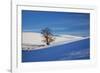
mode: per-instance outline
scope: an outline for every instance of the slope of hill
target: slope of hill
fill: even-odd
[[[43,40],[43,36],[39,33],[27,32],[23,32],[22,35],[22,48],[26,50],[28,49],[32,50],[33,49],[42,49],[38,47],[44,47],[45,46],[46,47],[45,43],[41,40]],[[58,44],[65,42],[68,42],[78,40],[83,39],[83,37],[74,36],[70,35],[61,35],[57,36],[54,36],[55,40],[55,42],[54,40],[51,44],[50,42],[51,45]]]
[[[76,41],[68,43],[65,43],[61,45],[51,46],[53,47],[48,47],[44,49],[32,50],[22,50],[22,62],[33,62],[48,61],[54,61],[69,60],[81,60],[90,59],[90,39],[88,38],[85,39]]]

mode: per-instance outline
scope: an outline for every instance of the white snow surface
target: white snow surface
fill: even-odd
[[[76,36],[68,35],[64,35],[54,36],[55,40],[56,41],[51,42],[49,46],[46,45],[45,42],[41,41],[43,40],[43,37],[41,33],[25,32],[22,32],[22,48],[25,50],[30,49],[34,49],[34,50],[43,48],[48,47],[55,45],[59,44],[57,45],[64,43],[65,42],[66,43],[75,41],[80,40],[85,38],[83,37]]]

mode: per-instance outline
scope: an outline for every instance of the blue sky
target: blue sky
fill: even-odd
[[[63,34],[67,34],[81,36],[89,36],[90,28],[89,29],[90,25],[90,14],[88,13],[77,13],[73,12],[75,13],[69,12],[56,12],[44,11],[40,11],[26,10],[22,10],[22,32],[41,32],[41,28],[42,29],[46,27],[50,28],[55,35]]]

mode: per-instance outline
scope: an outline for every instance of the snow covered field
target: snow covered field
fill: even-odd
[[[61,61],[68,60],[89,60],[90,58],[90,39],[89,38],[85,38],[85,39],[72,42],[68,43],[65,43],[58,45],[46,47],[44,49],[32,50],[22,50],[22,62],[33,62],[48,61],[59,61],[63,60]]]
[[[55,37],[55,41],[53,42],[49,45],[45,45],[45,44],[46,43],[42,42],[42,38],[43,38],[41,34],[39,33],[25,32],[21,33],[23,34],[22,39],[23,37],[22,42],[22,62],[31,62],[46,61],[54,61],[59,60],[57,61],[64,60],[71,60],[90,59],[90,38],[88,37],[80,37],[69,35],[65,35],[53,36]]]
[[[46,45],[45,44],[42,40],[43,40],[43,38],[41,34],[39,33],[27,32],[23,32],[22,35],[22,49],[25,50],[29,49],[30,50],[42,49],[46,47],[49,47],[62,44],[65,43],[67,43],[75,41],[84,39],[84,37],[75,36],[69,35],[64,35],[54,36],[55,40],[55,41],[52,42],[51,45],[48,46]]]

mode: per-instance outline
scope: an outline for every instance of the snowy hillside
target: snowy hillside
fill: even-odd
[[[45,49],[32,50],[28,51],[30,50],[22,50],[22,62],[33,62],[48,61],[56,61],[71,60],[89,60],[90,58],[90,41],[89,43],[90,39],[88,38],[85,39],[73,42],[67,44],[65,43],[61,45],[58,45],[50,47],[45,47]]]
[[[46,47],[48,47],[44,45],[46,44],[42,41],[43,39],[42,35],[39,33],[27,32],[23,32],[22,35],[22,48],[25,49],[41,49],[43,46],[43,48]],[[70,42],[80,40],[85,38],[76,36],[68,35],[60,35],[58,36],[54,36],[55,40],[56,41],[52,42],[50,46],[53,45],[60,44],[66,42]]]

